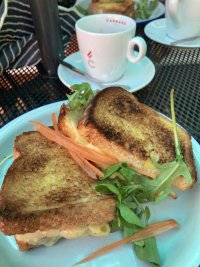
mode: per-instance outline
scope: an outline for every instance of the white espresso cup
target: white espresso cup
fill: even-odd
[[[145,41],[140,37],[135,37],[136,23],[132,18],[126,16],[115,14],[96,14],[92,15],[86,16],[78,20],[75,25],[79,49],[85,66],[90,76],[102,82],[110,82],[115,81],[121,78],[125,72],[126,68],[127,60],[134,64],[142,60],[146,53],[147,46]],[[138,49],[138,52],[134,52],[135,45]]]
[[[194,37],[200,34],[200,0],[166,0],[165,7],[165,14],[166,20],[167,34],[171,39],[177,40],[187,38]]]

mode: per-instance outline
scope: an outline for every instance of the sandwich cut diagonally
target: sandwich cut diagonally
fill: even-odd
[[[68,106],[64,105],[60,109],[59,124],[60,130],[66,135],[75,138],[77,142],[87,145],[111,155],[115,156],[119,162],[125,162],[145,174],[151,178],[155,178],[160,173],[152,160],[153,159],[159,163],[165,163],[174,161],[176,157],[174,139],[173,126],[170,120],[146,105],[139,102],[135,96],[124,89],[119,87],[109,87],[99,92],[89,103],[82,116],[77,118],[72,116]],[[190,184],[181,176],[176,179],[173,183],[176,187],[182,190],[186,190],[192,188],[197,179],[192,150],[191,137],[182,127],[177,126],[181,149],[184,160],[190,171],[192,178],[192,184]]]
[[[93,190],[91,186],[95,181],[86,174],[76,163],[65,148],[61,147],[54,142],[50,141],[37,132],[27,132],[17,137],[15,143],[15,148],[19,156],[16,158],[6,174],[0,193],[0,231],[7,235],[14,235],[21,251],[42,245],[52,245],[61,238],[72,238],[89,235],[100,236],[108,234],[110,229],[108,223],[114,219],[115,213],[115,200],[110,196],[103,195]]]

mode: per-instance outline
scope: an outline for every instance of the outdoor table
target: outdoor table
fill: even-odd
[[[141,102],[146,104],[156,110],[170,117],[170,91],[173,87],[175,91],[175,106],[177,121],[184,128],[200,143],[200,118],[199,114],[200,98],[200,48],[195,48],[191,49],[185,48],[180,48],[165,46],[155,42],[146,37],[144,33],[144,25],[138,27],[137,31],[137,35],[142,36],[146,40],[148,48],[147,55],[155,65],[156,72],[152,81],[145,87],[134,93]],[[41,106],[58,101],[67,99],[66,93],[69,93],[69,88],[62,84],[58,77],[51,78],[42,74],[41,70],[40,65],[27,67],[19,69],[6,70],[0,77],[0,127],[2,127],[15,118],[29,111]],[[78,50],[78,48],[75,35],[65,50],[65,56],[66,56]]]

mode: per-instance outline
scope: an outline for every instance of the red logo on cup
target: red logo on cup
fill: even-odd
[[[90,50],[87,55],[89,59],[90,58],[92,57],[92,52]]]
[[[93,69],[95,69],[95,62],[91,59],[89,59],[88,62],[88,66]]]
[[[92,58],[93,54],[92,56],[92,51],[91,50],[87,53],[88,61],[87,62],[89,67],[93,69],[95,68],[95,63],[93,59]]]

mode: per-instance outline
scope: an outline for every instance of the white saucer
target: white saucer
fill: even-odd
[[[155,69],[154,65],[150,59],[146,57],[144,57],[142,61],[138,63],[134,64],[132,64],[128,62],[126,70],[126,72],[122,78],[114,82],[110,83],[105,83],[105,87],[113,85],[120,85],[125,88],[130,92],[135,92],[141,89],[151,82],[155,74]],[[78,75],[72,71],[61,65],[59,65],[58,70],[58,76],[62,83],[69,87],[75,84],[83,82],[88,82],[83,76]],[[64,61],[65,61],[71,64],[81,70],[85,72],[86,72],[86,70],[83,64],[80,52],[76,52],[65,58]],[[95,90],[99,89],[98,85],[94,83],[89,82],[91,84],[92,89]],[[126,88],[128,87],[129,89]]]
[[[200,47],[200,38],[197,39],[192,41],[183,42],[175,45],[171,45],[172,42],[175,41],[175,40],[167,36],[166,25],[166,20],[165,18],[163,19],[158,19],[153,21],[149,23],[145,26],[144,31],[147,37],[151,39],[156,42],[169,46],[179,47],[192,48],[196,48]]]

